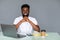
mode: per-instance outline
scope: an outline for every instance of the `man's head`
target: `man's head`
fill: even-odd
[[[25,16],[29,17],[27,16],[29,16],[30,6],[27,4],[23,4],[21,7],[22,16],[24,17]]]

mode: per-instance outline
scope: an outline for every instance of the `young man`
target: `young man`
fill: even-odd
[[[37,22],[35,18],[29,16],[30,8],[31,7],[27,4],[23,4],[21,7],[22,16],[17,17],[14,21],[15,26],[16,24],[17,34],[21,34],[19,35],[23,34],[22,35],[32,34],[33,31],[37,31],[40,32],[40,29]]]

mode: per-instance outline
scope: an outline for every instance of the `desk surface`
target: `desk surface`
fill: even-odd
[[[14,38],[3,36],[1,32],[0,33],[0,40],[60,40],[60,37],[58,33],[48,32],[47,34],[49,35],[45,37],[47,38],[42,39],[44,38],[41,38],[41,36],[39,37],[29,36],[22,38]]]

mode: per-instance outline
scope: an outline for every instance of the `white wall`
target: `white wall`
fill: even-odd
[[[50,32],[56,32],[60,33],[59,29],[60,31],[59,27],[60,29],[60,17],[59,19],[60,15],[60,0],[0,0],[0,24],[13,24],[14,19],[19,16],[21,15],[21,11],[20,8],[22,4],[26,3],[30,5],[31,7],[30,16],[32,16],[36,18],[40,27],[42,28],[40,29],[45,29]]]

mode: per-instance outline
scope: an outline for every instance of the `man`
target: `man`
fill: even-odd
[[[40,29],[37,22],[35,18],[29,16],[30,8],[31,7],[27,4],[23,4],[21,7],[22,16],[16,18],[14,22],[15,26],[16,24],[17,34],[21,34],[19,35],[23,34],[22,35],[32,34],[34,30],[35,31],[41,32],[40,31]]]

